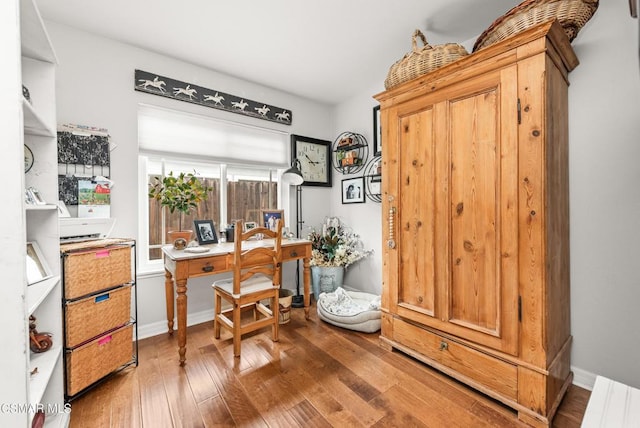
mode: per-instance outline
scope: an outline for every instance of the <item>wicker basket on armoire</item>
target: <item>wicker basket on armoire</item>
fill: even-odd
[[[496,43],[535,25],[556,18],[562,27],[570,42],[574,40],[580,30],[591,18],[597,9],[599,0],[525,0],[494,21],[478,38],[474,45],[473,52]]]

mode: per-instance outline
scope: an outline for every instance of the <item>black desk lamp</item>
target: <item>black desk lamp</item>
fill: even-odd
[[[303,224],[302,215],[302,206],[301,195],[302,189],[301,184],[305,181],[300,170],[300,162],[297,158],[292,161],[291,167],[284,172],[282,178],[285,183],[296,186],[296,237],[300,238],[301,226]],[[297,308],[304,307],[304,298],[300,293],[300,261],[297,259],[296,272],[296,294],[292,299],[292,307]]]

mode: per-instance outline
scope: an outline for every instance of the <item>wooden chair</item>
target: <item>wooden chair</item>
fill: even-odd
[[[212,286],[214,290],[215,300],[214,335],[216,339],[220,339],[220,327],[224,327],[233,333],[233,342],[234,356],[240,357],[242,335],[272,325],[272,341],[278,341],[279,316],[279,290],[280,286],[282,253],[281,249],[282,231],[282,224],[278,220],[275,232],[263,227],[255,228],[243,233],[243,221],[235,222],[234,241],[233,278],[214,282]],[[273,238],[276,244],[272,247],[260,246],[260,240],[255,240],[256,234],[262,234],[264,238]],[[242,312],[253,309],[253,320],[242,323],[241,316]],[[222,300],[231,303],[232,308],[222,311]],[[270,309],[260,302],[270,298]]]

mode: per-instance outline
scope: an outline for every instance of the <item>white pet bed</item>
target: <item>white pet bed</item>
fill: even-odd
[[[329,293],[321,293],[317,303],[317,312],[320,319],[336,326],[361,332],[372,333],[380,330],[381,323],[380,296],[363,292],[347,291],[339,287],[336,291]]]

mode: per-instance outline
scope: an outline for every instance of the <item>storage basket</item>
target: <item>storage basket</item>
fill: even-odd
[[[291,290],[281,288],[279,291],[279,324],[286,324],[290,322],[291,308],[292,301],[293,295],[293,291]]]
[[[66,388],[68,396],[73,396],[100,379],[133,360],[133,325],[128,325],[97,338],[75,349],[68,351],[66,356],[67,368],[67,383]]]
[[[474,45],[473,52],[509,37],[537,24],[553,19],[557,19],[570,41],[574,40],[579,31],[594,14],[598,6],[598,0],[526,0],[510,10],[505,14],[497,19],[479,36]]]
[[[385,88],[388,89],[427,73],[455,61],[469,54],[464,47],[455,43],[449,43],[441,45],[432,46],[428,44],[426,38],[420,30],[416,30],[412,37],[412,51],[404,55],[404,57],[392,65],[384,82]],[[421,39],[423,47],[418,48],[417,38]]]
[[[73,348],[105,332],[124,325],[131,319],[131,284],[123,287],[79,300],[67,303],[65,307],[66,335],[66,347]]]
[[[124,247],[116,247],[102,248],[88,251],[69,253],[65,254],[64,263],[64,277],[65,299],[73,299],[95,293],[109,288],[132,282],[131,261],[131,246]]]

